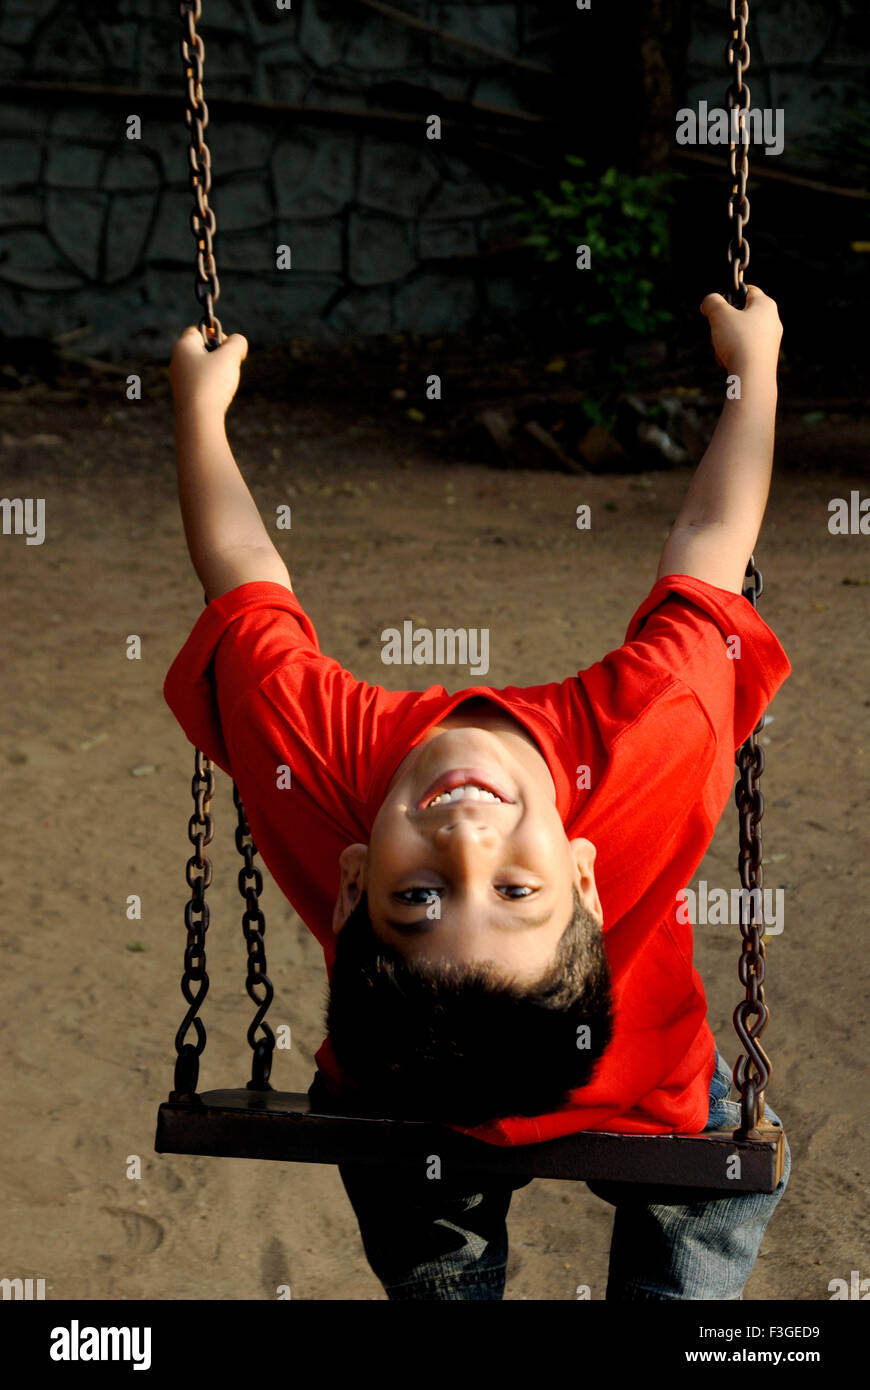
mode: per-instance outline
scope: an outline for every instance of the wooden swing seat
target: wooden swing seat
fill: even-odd
[[[156,1152],[330,1164],[353,1163],[417,1168],[423,1178],[432,1155],[440,1158],[442,1175],[483,1173],[569,1180],[607,1181],[736,1192],[773,1192],[781,1180],[785,1158],[784,1131],[763,1120],[751,1138],[737,1139],[729,1128],[696,1135],[629,1135],[605,1132],[582,1132],[532,1145],[501,1147],[434,1124],[312,1112],[307,1094],[241,1089],[203,1092],[190,1101],[166,1101],[159,1108],[155,1146]],[[737,1166],[727,1160],[739,1154],[739,1176],[727,1176]]]

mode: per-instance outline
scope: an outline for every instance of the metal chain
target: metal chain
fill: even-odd
[[[190,215],[190,224],[197,248],[194,293],[204,312],[199,326],[206,347],[211,350],[219,346],[224,337],[221,323],[214,313],[220,290],[213,248],[213,238],[216,232],[215,214],[209,203],[208,197],[211,187],[211,159],[204,133],[208,123],[208,111],[203,92],[203,80],[205,53],[203,42],[195,27],[201,16],[201,0],[181,0],[179,11],[183,29],[180,45],[187,91],[185,117],[190,139],[188,155],[190,188],[194,196],[195,206]]]
[[[200,1056],[206,1044],[206,1031],[198,1012],[210,986],[206,969],[205,938],[209,923],[209,908],[204,894],[212,880],[212,863],[204,851],[213,837],[213,821],[209,807],[216,786],[211,762],[197,748],[191,788],[194,801],[194,812],[188,822],[188,837],[195,851],[186,864],[186,878],[192,893],[183,913],[188,935],[184,956],[184,972],[181,983],[182,993],[189,1006],[175,1039],[177,1057],[172,1100],[191,1098],[196,1092]],[[185,1041],[192,1025],[197,1039],[195,1044]]]
[[[211,761],[197,748],[192,788],[195,809],[187,830],[195,852],[186,866],[191,898],[184,911],[188,933],[182,991],[189,1007],[176,1037],[177,1056],[173,1100],[192,1100],[196,1092],[200,1056],[206,1044],[206,1029],[197,1014],[209,988],[204,945],[210,914],[204,895],[212,880],[212,863],[203,853],[213,836],[213,819],[208,809],[216,786]],[[199,326],[207,349],[219,348],[225,336],[214,310],[220,291],[213,249],[216,221],[207,199],[211,184],[211,158],[204,137],[209,115],[203,94],[204,44],[195,27],[201,16],[201,0],[181,1],[179,8],[184,32],[180,45],[187,89],[186,122],[190,133],[189,166],[195,204],[190,225],[197,242],[196,297],[204,312]],[[274,995],[267,973],[264,946],[265,919],[258,902],[263,886],[262,872],[253,862],[256,850],[236,783],[232,790],[238,815],[236,844],[245,861],[237,879],[246,907],[241,923],[248,946],[247,991],[258,1008],[247,1037],[254,1054],[250,1089],[269,1090],[269,1077],[275,1037],[264,1018]],[[185,1042],[191,1026],[195,1029],[196,1044]],[[259,1026],[263,1035],[255,1036]]]
[[[763,876],[763,851],[760,824],[765,807],[758,783],[764,769],[764,751],[756,740],[764,724],[764,715],[736,754],[738,777],[735,793],[739,819],[739,845],[738,868],[742,885],[740,923],[743,945],[739,963],[739,977],[746,990],[745,998],[739,1003],[733,1014],[734,1027],[746,1055],[739,1057],[732,1075],[741,1095],[741,1124],[737,1132],[745,1138],[764,1117],[764,1094],[772,1073],[772,1063],[758,1041],[768,1023],[769,1013],[764,997],[765,962],[764,927],[762,910]],[[752,555],[747,566],[743,592],[755,609],[764,581]]]
[[[736,754],[738,777],[735,793],[739,819],[739,845],[738,868],[742,885],[740,923],[743,946],[739,964],[739,977],[747,994],[734,1011],[733,1024],[745,1053],[739,1057],[732,1076],[741,1096],[741,1125],[737,1132],[743,1138],[755,1129],[764,1116],[764,1095],[773,1067],[759,1040],[770,1017],[764,998],[765,956],[762,898],[763,882],[761,822],[764,805],[758,782],[764,770],[764,752],[756,739],[764,724],[764,715]],[[744,278],[751,252],[744,231],[751,215],[747,191],[749,168],[746,116],[751,104],[750,88],[742,79],[750,64],[750,50],[746,37],[749,14],[748,0],[729,0],[730,33],[725,52],[730,79],[726,94],[729,123],[737,119],[729,145],[730,190],[728,208],[731,233],[728,249],[730,281],[725,297],[733,307],[744,309],[747,295]],[[755,609],[763,588],[762,576],[751,555],[746,571],[743,593]]]
[[[726,48],[726,62],[731,80],[726,95],[729,124],[734,119],[733,112],[737,112],[737,141],[731,140],[729,144],[729,158],[731,185],[728,206],[728,215],[731,225],[731,237],[728,248],[730,283],[726,297],[733,306],[742,309],[747,298],[743,278],[750,259],[749,243],[742,234],[750,218],[750,205],[746,194],[749,169],[748,145],[746,139],[745,113],[750,107],[750,89],[742,80],[750,65],[750,51],[746,36],[749,15],[747,0],[729,0],[730,35]]]
[[[248,1029],[247,1038],[253,1051],[251,1080],[248,1089],[268,1090],[275,1036],[265,1017],[273,997],[273,987],[268,976],[264,941],[265,919],[258,900],[263,887],[262,871],[253,862],[257,852],[248,824],[244,807],[235,783],[233,790],[238,819],[235,835],[236,845],[245,862],[238,875],[238,887],[246,906],[242,919],[242,929],[248,949],[246,987],[249,997],[257,1006],[257,1011]],[[257,1027],[262,1027],[262,1036],[257,1037]]]

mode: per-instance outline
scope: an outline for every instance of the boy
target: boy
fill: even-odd
[[[741,380],[739,399],[729,400],[663,549],[655,586],[630,622],[624,646],[564,682],[524,689],[392,692],[361,682],[324,654],[229,450],[223,423],[248,345],[239,334],[208,354],[196,327],[181,335],[172,357],[180,502],[190,555],[209,602],[166,678],[165,697],[189,738],[236,780],[262,860],[324,949],[329,982],[328,1029],[311,1095],[316,1108],[440,1120],[495,1144],[530,1143],[585,1129],[690,1134],[737,1122],[728,1073],[709,1030],[702,982],[692,966],[691,927],[677,915],[678,894],[697,868],[732,790],[734,754],[791,669],[780,644],[740,591],[767,500],[772,462],[780,324],[775,304],[752,286],[743,312],[713,294],[703,302],[718,362]],[[507,1253],[506,1216],[515,1179],[423,1183],[395,1172],[340,1165],[370,1263],[391,1299],[501,1299]],[[740,1299],[768,1220],[786,1185],[789,1167],[776,1193],[716,1197],[599,1183],[589,1187],[616,1207],[607,1297],[620,1300]]]

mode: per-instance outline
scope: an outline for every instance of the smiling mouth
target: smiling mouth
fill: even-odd
[[[456,770],[439,778],[438,782],[428,788],[418,805],[418,811],[465,801],[478,801],[490,804],[514,804],[501,788],[495,787],[488,781],[471,774],[465,770]]]

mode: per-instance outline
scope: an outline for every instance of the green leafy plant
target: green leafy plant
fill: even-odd
[[[600,398],[593,396],[588,396],[581,402],[581,408],[584,414],[591,424],[601,426],[609,432],[613,430],[616,423],[616,415],[611,394]]]
[[[641,338],[649,337],[673,318],[657,301],[656,267],[667,259],[668,247],[668,207],[672,200],[670,185],[683,176],[669,173],[635,176],[610,167],[600,178],[583,181],[561,178],[557,195],[536,189],[531,207],[517,199],[517,221],[530,227],[524,243],[536,249],[543,270],[540,288],[543,304],[558,313],[581,316],[584,324],[606,336],[615,329]],[[589,270],[576,268],[577,246],[590,247]],[[567,163],[582,170],[587,162],[578,156],[566,156]]]

